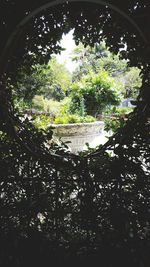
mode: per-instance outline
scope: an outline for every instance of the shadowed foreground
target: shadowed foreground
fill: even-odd
[[[150,261],[149,251],[150,245],[150,217],[149,200],[150,196],[149,163],[149,122],[143,117],[139,120],[129,121],[125,127],[114,138],[113,148],[115,146],[114,154],[110,156],[111,146],[106,149],[101,148],[96,152],[83,157],[66,154],[61,148],[55,148],[57,154],[63,155],[64,160],[50,160],[47,149],[43,150],[43,156],[36,158],[20,146],[15,140],[11,140],[6,134],[1,134],[1,159],[0,163],[1,175],[1,191],[0,200],[1,204],[0,227],[0,266],[66,266],[112,266],[116,267],[124,266],[147,267]],[[40,140],[40,132],[33,136],[42,143],[42,134]],[[128,128],[128,138],[122,139],[122,132],[127,134]],[[130,127],[131,122],[134,127]]]

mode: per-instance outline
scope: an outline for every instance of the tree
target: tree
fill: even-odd
[[[104,71],[102,71],[97,74],[91,72],[87,75],[83,76],[79,82],[77,82],[73,83],[71,92],[72,102],[71,111],[76,111],[81,109],[83,104],[84,104],[84,108],[86,113],[89,115],[96,116],[100,113],[102,113],[103,110],[110,105],[118,105],[120,102],[120,89],[118,85],[115,82],[113,78],[110,78],[108,72]]]
[[[59,101],[64,98],[66,94],[70,87],[71,81],[71,75],[64,65],[57,62],[56,58],[52,56],[52,59],[47,63],[49,64],[39,65],[33,65],[31,70],[30,73],[26,73],[26,70],[22,69],[22,70],[19,74],[18,78],[19,78],[17,83],[15,87],[14,85],[13,92],[14,97],[17,101],[23,101],[25,105],[31,106],[32,100],[35,95],[43,95],[43,97],[45,97],[49,99],[51,98]]]
[[[124,85],[124,89],[123,94],[125,98],[135,98],[133,99],[137,98],[138,94],[139,94],[139,90],[142,84],[142,81],[140,75],[140,70],[138,68],[134,67],[133,67],[128,70],[128,71],[123,74],[125,75],[121,75],[119,79],[120,80],[122,80]]]
[[[87,75],[89,71],[94,71],[92,72],[97,73],[102,70],[106,70],[109,74],[111,76],[116,80],[116,82],[122,83],[122,93],[123,97],[136,97],[138,94],[141,83],[140,71],[138,68],[134,67],[129,67],[129,60],[121,59],[120,58],[120,52],[116,55],[115,55],[106,48],[106,45],[104,41],[100,44],[96,43],[94,47],[91,47],[87,46],[86,48],[81,44],[74,50],[73,59],[74,60],[79,62],[79,64],[73,74],[73,80],[75,81],[79,81],[83,75]]]
[[[73,80],[75,81],[80,80],[80,78],[84,75],[88,74],[90,71],[97,72],[100,70],[101,66],[99,63],[99,59],[107,57],[107,56],[109,52],[106,48],[105,42],[104,41],[99,44],[97,43],[92,47],[88,46],[84,47],[85,46],[81,43],[74,49],[72,57],[73,61],[74,61],[78,62],[78,66],[74,72],[73,73]]]
[[[18,103],[18,101],[23,103],[24,101],[24,105],[31,106],[32,100],[35,95],[40,93],[41,89],[41,88],[45,87],[48,81],[48,78],[47,73],[48,69],[46,65],[42,65],[42,66],[37,64],[37,65],[32,66],[32,68],[28,74],[26,71],[26,69],[22,69],[20,73],[18,75],[18,79],[17,83],[13,86],[13,96],[16,102]]]
[[[6,65],[8,56],[11,63],[7,69],[10,75],[14,80],[16,75],[13,75],[13,70],[19,67],[24,61],[24,65],[28,66],[32,66],[34,62],[44,63],[48,62],[50,55],[55,52],[59,52],[61,49],[58,42],[61,38],[63,32],[67,32],[73,27],[75,28],[74,37],[77,43],[82,42],[86,45],[94,45],[95,42],[99,42],[105,38],[107,46],[115,53],[118,53],[120,48],[126,43],[128,48],[126,51],[122,51],[121,54],[124,58],[130,58],[131,62],[131,65],[148,68],[147,63],[149,59],[148,52],[148,42],[150,42],[149,31],[149,3],[145,0],[135,1],[129,0],[124,3],[114,0],[112,1],[108,0],[108,6],[103,6],[92,3],[77,2],[71,3],[67,2],[64,4],[48,9],[40,10],[40,7],[48,2],[45,0],[38,1],[34,0],[32,2],[28,0],[21,6],[19,0],[8,1],[6,0],[2,0],[0,13],[1,21],[1,35],[3,40],[0,45],[1,57],[1,65]],[[9,54],[4,49],[5,45],[9,38],[9,35],[15,31],[16,27],[23,18],[29,16],[29,19],[25,25],[21,25],[17,28],[21,30],[21,42],[15,42],[16,49],[12,57],[10,56],[13,46],[9,45]],[[41,12],[33,16],[32,17],[32,12],[38,7]],[[117,13],[113,6],[118,8],[121,11]],[[138,26],[134,27],[134,22]],[[14,11],[16,15],[14,18]],[[126,14],[124,17],[122,13]]]
[[[64,64],[62,64],[58,63],[56,57],[53,56],[51,60],[49,62],[47,66],[47,68],[48,70],[46,74],[47,78],[47,82],[44,87],[41,88],[41,94],[42,94],[49,99],[52,98],[59,101],[64,98],[68,91],[69,91],[72,79],[71,74],[67,69]]]

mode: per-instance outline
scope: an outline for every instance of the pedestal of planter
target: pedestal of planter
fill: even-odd
[[[84,123],[64,124],[53,124],[49,125],[52,126],[54,128],[53,133],[53,137],[56,139],[62,138],[60,139],[64,142],[69,141],[68,147],[71,149],[71,152],[76,153],[83,150],[85,147],[86,143],[89,143],[89,145],[94,142],[94,140],[98,139],[102,135],[104,128],[104,122],[102,121],[98,121],[96,122],[88,123]]]

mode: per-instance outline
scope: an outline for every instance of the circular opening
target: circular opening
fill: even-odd
[[[107,47],[108,45],[110,51],[116,52],[120,51],[120,55],[126,58],[131,58],[131,65],[133,65],[133,61],[132,60],[136,53],[140,55],[139,51],[145,46],[146,40],[140,29],[136,24],[126,13],[121,11],[119,8],[101,1],[95,1],[94,4],[86,1],[81,2],[75,1],[64,2],[60,1],[59,3],[52,2],[42,6],[33,11],[26,16],[17,27],[11,36],[7,44],[3,54],[6,56],[6,52],[10,49],[7,60],[5,60],[7,69],[7,73],[5,68],[5,73],[8,77],[7,81],[10,86],[12,80],[16,81],[17,74],[14,70],[19,67],[28,74],[31,79],[31,70],[36,62],[40,63],[44,63],[48,61],[52,53],[57,53],[60,51],[60,47],[58,43],[63,33],[67,33],[70,29],[74,28],[74,34],[77,45],[81,41],[86,46],[88,45],[93,46],[99,41],[101,42],[104,37]],[[85,98],[78,97],[78,101],[83,113],[84,113]],[[134,60],[134,66],[143,67],[143,62],[139,56],[136,62]],[[125,34],[125,29],[128,29],[130,24],[132,27],[132,33]],[[29,89],[25,91],[26,95],[31,94],[30,85],[31,81],[29,78]],[[24,43],[24,47],[20,46],[19,40]],[[96,105],[93,102],[94,106],[91,109],[92,113]],[[135,42],[135,47],[129,44]],[[129,34],[131,39],[129,43],[128,43]],[[34,102],[40,102],[40,98]],[[93,115],[88,112],[87,115]],[[74,116],[71,120],[75,120]],[[108,127],[110,122],[107,122]]]

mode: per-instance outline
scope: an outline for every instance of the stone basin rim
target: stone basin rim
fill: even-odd
[[[61,124],[49,124],[50,127],[58,128],[61,127],[69,127],[67,128],[72,127],[80,126],[78,127],[89,126],[93,126],[104,125],[104,122],[102,121],[95,121],[97,122],[82,123],[75,123]]]

